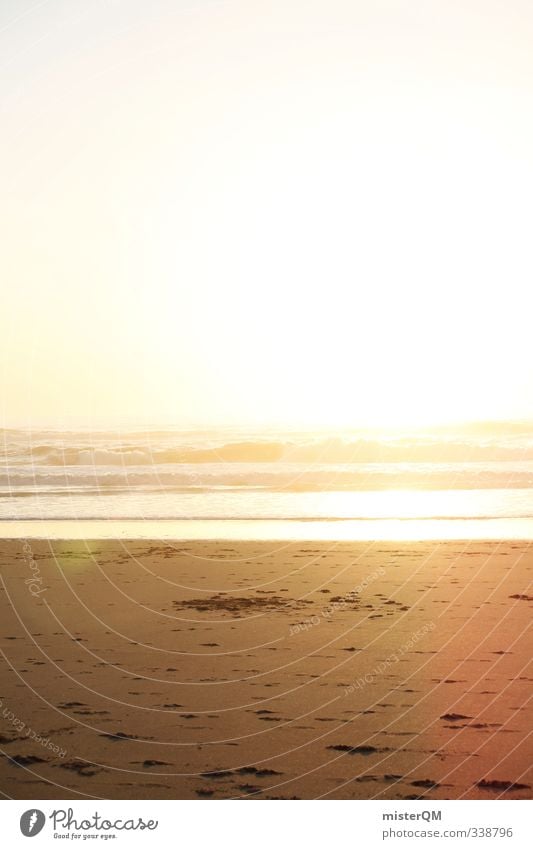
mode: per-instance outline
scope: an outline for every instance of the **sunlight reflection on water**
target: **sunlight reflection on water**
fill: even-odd
[[[0,538],[89,539],[109,539],[240,540],[312,540],[345,541],[401,540],[410,541],[458,539],[469,540],[533,540],[533,519],[527,519],[423,519],[377,520],[304,521],[289,520],[59,520],[0,521]]]

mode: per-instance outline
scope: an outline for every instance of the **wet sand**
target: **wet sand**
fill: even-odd
[[[3,540],[1,545],[0,618],[0,790],[6,797],[32,799],[59,798],[347,798],[384,799],[531,798],[533,782],[529,702],[532,690],[531,631],[533,548],[529,542],[296,542],[46,541]]]

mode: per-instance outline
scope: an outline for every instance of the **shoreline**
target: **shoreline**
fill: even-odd
[[[524,799],[533,797],[532,753],[526,741],[532,723],[528,705],[531,683],[530,621],[533,554],[530,544],[518,541],[286,542],[53,540],[15,540],[0,542],[0,661],[3,670],[0,697],[0,789],[12,798],[192,798]]]
[[[533,541],[533,518],[420,519],[254,519],[42,519],[0,519],[0,541],[12,539],[58,540],[63,539],[118,540],[135,539],[147,541],[155,539],[175,540],[252,542],[257,541],[314,541],[335,542],[408,541],[414,543],[421,541],[461,540],[494,541]]]

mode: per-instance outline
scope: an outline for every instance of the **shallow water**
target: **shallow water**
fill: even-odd
[[[4,430],[0,461],[0,536],[73,536],[265,539],[442,539],[446,538],[533,539],[533,438],[530,426],[507,424],[475,432],[390,434],[280,433],[228,432],[128,431],[77,432]]]

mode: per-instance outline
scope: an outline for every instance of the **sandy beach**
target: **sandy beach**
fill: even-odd
[[[528,708],[532,684],[530,623],[532,600],[533,550],[528,542],[301,542],[37,541],[11,540],[1,542],[1,592],[0,789],[6,798],[145,798],[210,799],[229,798],[488,799],[532,797],[533,780]]]

